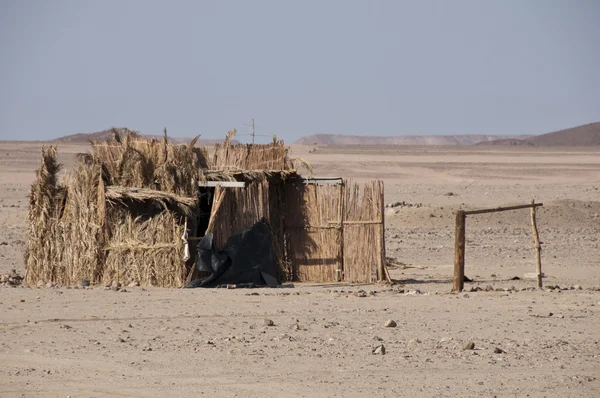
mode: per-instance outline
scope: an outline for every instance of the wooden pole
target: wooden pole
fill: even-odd
[[[531,209],[531,223],[533,234],[534,241],[534,245],[536,252],[536,268],[538,284],[538,287],[541,288],[543,287],[542,278],[541,255],[541,245],[539,239],[539,235],[537,227],[536,218],[536,207],[532,206]],[[534,199],[531,200],[531,205],[535,204],[534,203]]]
[[[464,276],[465,254],[465,228],[466,216],[465,212],[461,210],[456,213],[455,242],[454,276],[453,281],[453,292],[462,292],[464,285]]]
[[[378,190],[379,196],[379,204],[378,209],[380,213],[381,224],[380,227],[380,253],[381,257],[380,260],[381,276],[380,281],[384,279],[391,283],[391,279],[388,271],[386,265],[385,240],[385,215],[384,213],[385,209],[384,190],[384,186],[383,182],[378,180],[376,185],[381,189]]]

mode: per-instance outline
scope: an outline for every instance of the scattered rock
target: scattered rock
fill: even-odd
[[[476,345],[472,342],[470,342],[465,345],[464,350],[474,350],[475,346]]]
[[[398,325],[397,324],[394,320],[390,319],[385,322],[384,327],[393,328],[394,328]]]
[[[357,297],[367,297],[367,293],[363,290],[359,290],[353,294]]]
[[[469,294],[465,294],[464,293],[463,298],[469,298],[470,297]]]
[[[493,291],[495,289],[490,285],[486,285],[488,286],[485,286],[484,290],[487,292]]]
[[[384,344],[376,346],[372,351],[372,354],[377,355],[385,355],[386,351],[384,345],[382,345]]]
[[[580,285],[575,285],[572,287],[576,290],[582,290],[582,286]]]
[[[128,290],[124,288],[119,290],[121,291],[119,292],[128,292]]]
[[[136,287],[140,286],[139,282],[135,281],[134,281],[130,283],[129,283],[127,287],[132,288],[132,287]]]
[[[443,195],[445,196],[450,196],[448,197],[452,196],[456,196],[456,194],[452,192],[448,192]]]
[[[408,341],[409,344],[419,344],[423,342],[421,340],[417,338],[413,338]]]
[[[501,354],[505,353],[505,351],[497,347],[494,349],[494,353],[497,354]]]
[[[82,279],[80,283],[82,287],[88,287],[90,285],[90,281],[85,279]]]
[[[378,341],[383,341],[383,339],[378,336],[374,336],[373,340]]]
[[[264,326],[271,327],[271,326],[275,326],[275,324],[273,320],[269,319],[264,319],[263,324],[264,322]]]

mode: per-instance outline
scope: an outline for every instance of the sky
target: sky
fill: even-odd
[[[0,0],[0,139],[45,140],[69,134],[100,131],[112,127],[126,127],[150,134],[160,133],[165,126],[173,137],[223,138],[228,129],[237,128],[240,140],[247,140],[252,117],[261,140],[270,140],[273,133],[290,143],[307,134],[339,134],[380,136],[446,134],[539,134],[600,120],[600,1],[596,0],[381,0],[163,0]]]

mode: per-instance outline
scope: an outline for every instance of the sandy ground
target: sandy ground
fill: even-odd
[[[330,148],[294,147],[292,153],[313,163],[316,175],[348,177],[360,181],[381,177],[386,183],[386,202],[406,202],[386,213],[386,253],[402,265],[390,270],[398,286],[299,285],[283,289],[229,290],[128,289],[118,292],[101,289],[0,287],[0,396],[96,397],[105,396],[401,396],[533,396],[600,397],[600,149],[482,148]],[[14,268],[22,275],[28,188],[38,164],[40,144],[0,143],[0,274]],[[462,294],[450,294],[453,257],[454,210],[527,202],[533,198],[543,203],[538,222],[544,249],[542,256],[546,286],[559,286],[563,289],[530,291],[536,282],[522,277],[536,269],[528,210],[469,217],[467,223],[466,275],[473,280]],[[66,166],[72,164],[73,154],[86,148],[64,145],[59,149]],[[380,345],[385,346],[385,355],[371,353]],[[383,327],[388,319],[396,320],[397,327]],[[272,320],[275,326],[265,326],[265,319]],[[475,349],[463,349],[472,342]]]

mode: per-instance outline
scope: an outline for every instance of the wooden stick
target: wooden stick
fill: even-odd
[[[380,229],[380,265],[382,270],[382,274],[389,283],[391,283],[391,278],[387,269],[386,263],[385,246],[385,236],[384,211],[385,207],[384,198],[384,186],[383,182],[377,180],[377,186],[381,188],[378,193],[379,193],[379,205],[377,209],[380,213],[380,218],[381,222]]]
[[[465,245],[465,231],[466,215],[464,211],[458,211],[456,214],[455,241],[454,277],[453,280],[453,292],[462,292],[464,285]]]
[[[475,210],[469,211],[464,211],[464,215],[469,215],[489,213],[490,213],[513,210],[540,207],[544,205],[541,203],[536,203],[538,204],[531,203],[533,204],[520,205],[503,207],[499,207],[490,209]]]
[[[345,190],[346,188],[343,179],[340,185],[339,210],[339,218],[340,226],[339,230],[340,236],[340,257],[341,255],[340,263],[340,267],[341,271],[337,273],[337,281],[340,282],[345,279],[344,274],[344,228],[343,228],[345,217],[344,218],[345,208],[345,197],[346,195]]]
[[[541,288],[543,287],[542,278],[541,255],[541,245],[539,239],[539,235],[537,227],[536,218],[536,207],[534,207],[534,198],[531,201],[532,208],[531,206],[531,223],[534,241],[534,245],[536,252],[536,268],[538,283],[538,287]]]

